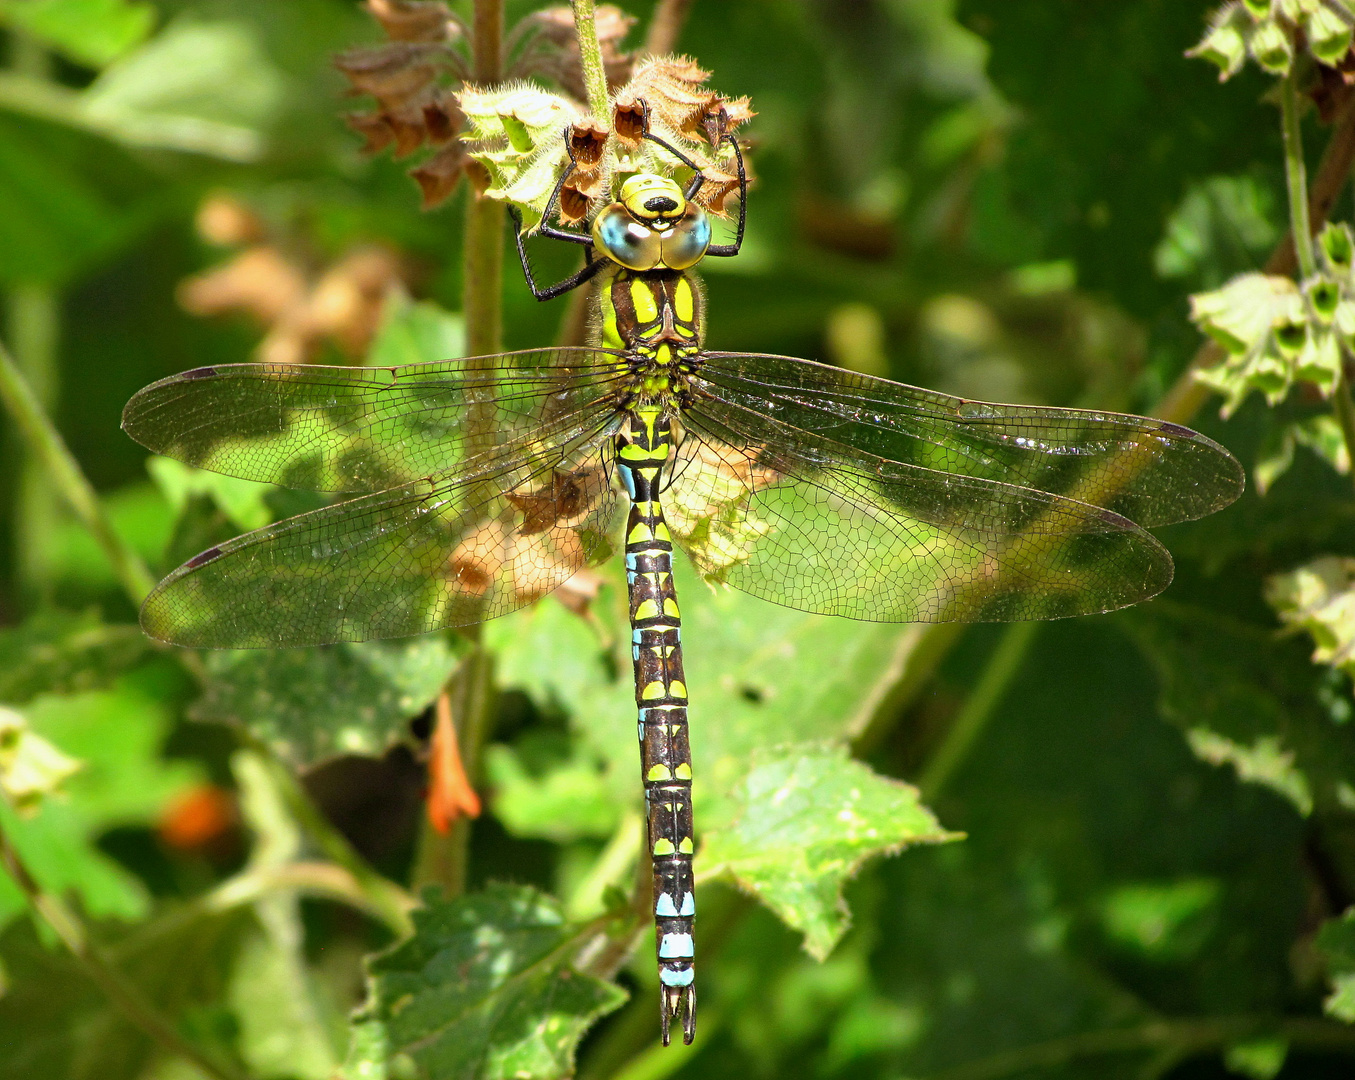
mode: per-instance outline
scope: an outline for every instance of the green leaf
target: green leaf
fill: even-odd
[[[1229,1071],[1252,1080],[1271,1080],[1279,1074],[1284,1065],[1290,1047],[1284,1039],[1264,1038],[1232,1045],[1225,1053],[1224,1062]]]
[[[0,630],[0,701],[19,705],[43,693],[68,694],[105,687],[118,675],[140,662],[153,647],[137,625],[104,625],[92,610],[79,615],[51,610],[37,613],[18,626]]]
[[[173,1073],[160,1071],[164,1050],[124,1017],[65,951],[41,944],[30,925],[21,922],[0,937],[0,953],[13,976],[13,984],[0,1001],[0,1080],[141,1080]],[[233,1017],[219,1004],[238,939],[254,925],[247,907],[211,912],[205,905],[154,924],[154,931],[121,941],[115,953],[120,970],[160,1012],[187,1033],[215,1059],[234,1062]]]
[[[111,827],[152,824],[169,801],[201,778],[200,768],[184,761],[163,761],[159,752],[172,721],[161,671],[152,667],[122,678],[113,689],[70,696],[43,696],[32,701],[24,710],[32,730],[84,766],[66,782],[64,798],[45,801],[37,815],[18,821],[0,804],[6,827],[40,885],[54,893],[77,892],[90,916],[134,919],[145,915],[148,900],[142,883],[97,849],[98,838]],[[7,877],[0,876],[0,922],[23,907],[22,899]]]
[[[1230,765],[1242,780],[1272,788],[1306,816],[1316,808],[1338,813],[1355,801],[1355,733],[1338,724],[1322,700],[1321,671],[1308,663],[1299,642],[1276,641],[1272,631],[1190,609],[1160,603],[1122,618],[1159,673],[1161,714],[1182,729],[1197,757],[1216,765]]]
[[[425,907],[414,912],[415,936],[368,962],[369,1000],[354,1022],[353,1039],[342,1076],[349,1080],[408,1077],[423,1080],[544,1080],[572,1075],[575,1047],[591,1023],[622,1005],[626,995],[618,986],[577,972],[572,959],[583,941],[566,925],[555,902],[528,888],[496,884],[484,892],[448,902],[428,893]]]
[[[849,916],[841,889],[869,858],[897,852],[910,845],[958,839],[960,835],[942,830],[932,815],[919,804],[915,787],[877,775],[866,766],[849,759],[845,749],[793,750],[753,766],[737,795],[742,807],[732,826],[714,833],[702,845],[697,864],[699,876],[727,873],[743,888],[755,894],[790,926],[804,933],[806,949],[819,960],[825,958],[847,929]]]
[[[130,242],[157,212],[146,193],[147,177],[138,175],[139,190],[126,190],[128,168],[104,142],[48,125],[40,124],[6,114],[0,117],[0,201],[7,209],[0,217],[0,282],[62,285]]]
[[[1164,235],[1153,253],[1154,268],[1160,276],[1168,278],[1196,278],[1207,288],[1215,288],[1234,275],[1259,263],[1280,235],[1274,191],[1253,174],[1237,176],[1216,176],[1192,185],[1166,223]]]
[[[153,455],[146,461],[146,467],[156,485],[168,501],[176,518],[182,514],[193,496],[206,496],[217,506],[233,525],[244,531],[259,529],[274,519],[265,497],[276,488],[272,485],[242,479],[191,467],[171,458]]]
[[[1355,1023],[1355,906],[1338,917],[1325,921],[1318,934],[1317,945],[1327,962],[1328,974],[1333,990],[1324,1002],[1324,1010],[1330,1015],[1347,1023]]]
[[[1355,559],[1323,556],[1287,573],[1275,575],[1266,580],[1265,598],[1284,624],[1305,630],[1317,645],[1312,657],[1314,662],[1335,667],[1349,675],[1355,675]]]
[[[210,679],[203,697],[190,710],[195,719],[244,725],[290,763],[301,768],[341,754],[381,755],[405,734],[407,722],[434,701],[464,650],[464,639],[437,634],[393,642],[346,643],[310,649],[221,651],[204,654]]]
[[[530,771],[517,750],[503,745],[488,747],[484,762],[485,773],[494,791],[494,812],[507,829],[516,836],[563,841],[586,836],[609,836],[620,818],[620,808],[606,784],[606,776],[601,763],[573,757],[540,775]]]
[[[463,356],[465,347],[464,320],[460,314],[447,311],[431,301],[412,302],[398,292],[389,298],[384,308],[382,324],[365,361],[368,366],[383,367],[450,359]]]
[[[138,0],[4,0],[0,5],[0,19],[19,27],[60,51],[74,61],[96,67],[104,67],[142,42],[150,32],[155,20],[154,5]]]
[[[181,17],[141,49],[106,70],[82,96],[83,121],[118,140],[132,145],[167,146],[236,161],[253,161],[263,153],[265,132],[285,102],[285,79],[265,54],[256,29],[244,21],[203,21]]]

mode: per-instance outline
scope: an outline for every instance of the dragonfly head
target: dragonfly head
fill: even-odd
[[[661,268],[684,270],[700,262],[711,242],[711,225],[704,211],[686,199],[682,190],[674,181],[654,174],[641,173],[631,177],[623,184],[619,199],[605,208],[594,221],[592,231],[595,246],[601,255],[629,269],[643,271]]]

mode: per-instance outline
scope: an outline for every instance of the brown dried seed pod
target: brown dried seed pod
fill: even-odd
[[[638,100],[632,100],[625,103],[616,102],[613,112],[613,124],[616,135],[629,150],[639,145],[645,131],[646,111]]]
[[[395,141],[395,133],[383,113],[349,113],[344,116],[345,123],[364,138],[364,144],[361,148],[361,152],[371,154],[379,153]]]
[[[441,42],[449,39],[450,11],[442,0],[366,0],[366,9],[379,22],[386,33],[392,40],[414,42]]]
[[[562,224],[569,226],[582,222],[587,216],[590,204],[590,198],[567,182],[562,188],[557,202],[558,212],[557,216]]]
[[[467,159],[464,145],[458,140],[454,140],[422,164],[408,172],[418,184],[422,193],[422,208],[427,211],[443,203],[452,193],[466,169]]]
[[[570,137],[570,145],[575,163],[584,168],[589,168],[598,164],[602,159],[608,136],[607,130],[588,120],[572,125]]]
[[[455,95],[448,90],[438,90],[430,101],[424,103],[422,109],[425,128],[430,142],[436,145],[440,145],[454,138],[464,125],[465,117],[456,102]]]
[[[338,55],[333,62],[350,81],[357,92],[374,95],[387,107],[399,107],[424,91],[451,55],[444,45],[409,42],[393,42],[382,46],[354,49]]]

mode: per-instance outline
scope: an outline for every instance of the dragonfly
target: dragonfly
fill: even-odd
[[[197,368],[141,389],[126,406],[122,427],[143,446],[198,467],[256,481],[342,494],[347,498],[211,547],[165,577],[143,604],[140,624],[154,639],[195,648],[279,648],[411,636],[501,616],[546,596],[580,571],[623,553],[653,896],[662,1042],[676,1019],[688,1044],[695,1032],[692,770],[681,616],[672,573],[678,547],[707,581],[803,611],[871,622],[963,622],[1053,619],[1116,609],[1157,595],[1172,579],[1172,557],[1145,528],[1198,518],[1230,504],[1243,488],[1242,470],[1225,448],[1186,427],[1138,415],[970,401],[798,358],[709,350],[704,345],[705,299],[695,268],[705,259],[737,256],[745,234],[748,182],[741,146],[729,130],[710,138],[717,151],[730,146],[738,171],[738,218],[731,242],[718,244],[698,197],[708,177],[700,164],[646,127],[642,135],[692,174],[684,185],[657,172],[635,172],[578,231],[549,221],[575,160],[568,155],[537,233],[584,249],[584,267],[556,285],[537,284],[518,217],[514,235],[527,286],[543,301],[593,283],[594,343],[386,368],[245,364]]]

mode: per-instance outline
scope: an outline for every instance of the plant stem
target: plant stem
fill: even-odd
[[[86,975],[95,983],[110,1002],[126,1019],[169,1053],[189,1061],[204,1074],[216,1080],[246,1080],[244,1075],[233,1068],[216,1062],[178,1032],[169,1020],[162,1016],[133,983],[125,978],[90,940],[80,919],[60,898],[44,890],[33,876],[5,830],[4,813],[0,812],[0,865],[23,893],[31,907],[64,944]],[[10,811],[8,801],[0,804],[0,811]]]
[[[52,481],[104,552],[124,590],[138,604],[153,587],[154,579],[140,558],[114,531],[92,487],[16,365],[7,348],[0,341],[0,400],[11,415],[30,452],[46,468]]]
[[[605,126],[611,126],[611,102],[596,29],[594,0],[571,0],[580,54],[582,70],[588,105],[595,121]]]
[[[929,802],[937,797],[963,761],[990,720],[1003,695],[1018,671],[1038,628],[1038,622],[1013,623],[1005,628],[1001,639],[985,667],[979,681],[968,697],[939,748],[931,757],[918,782],[922,797]]]
[[[1281,86],[1281,109],[1286,178],[1291,228],[1300,279],[1308,279],[1316,270],[1309,213],[1309,199],[1302,143],[1296,75],[1297,66],[1283,80]]]
[[[1341,374],[1333,396],[1333,411],[1341,430],[1348,460],[1351,467],[1352,476],[1355,476],[1355,401],[1353,401],[1347,371],[1348,358],[1343,349]]]
[[[44,285],[18,285],[8,295],[8,330],[14,345],[15,360],[44,413],[51,414],[59,394],[57,356],[59,301],[56,290]],[[22,455],[16,504],[15,541],[17,570],[22,589],[40,602],[49,598],[53,584],[49,542],[58,521],[59,505],[46,478],[42,464],[32,452]]]
[[[659,0],[651,19],[641,55],[664,55],[674,51],[683,26],[693,4],[693,0]]]
[[[413,932],[409,912],[415,905],[413,898],[404,890],[374,870],[339,831],[326,819],[285,764],[281,762],[269,747],[245,728],[237,728],[243,745],[257,753],[267,767],[278,794],[296,820],[326,856],[349,874],[367,900],[369,908],[398,937]]]
[[[463,313],[466,321],[467,355],[473,359],[502,351],[502,299],[504,208],[499,201],[482,198],[469,186],[463,254]],[[491,87],[501,81],[504,13],[502,0],[475,0],[472,68],[475,81],[483,87]],[[468,364],[468,371],[479,370],[479,364]]]
[[[473,787],[480,780],[484,741],[488,734],[495,708],[494,657],[477,641],[449,681],[444,693],[448,694],[467,780]],[[413,879],[416,893],[429,884],[439,885],[448,899],[466,892],[472,824],[468,816],[463,815],[456,818],[447,834],[440,834],[424,817]]]

